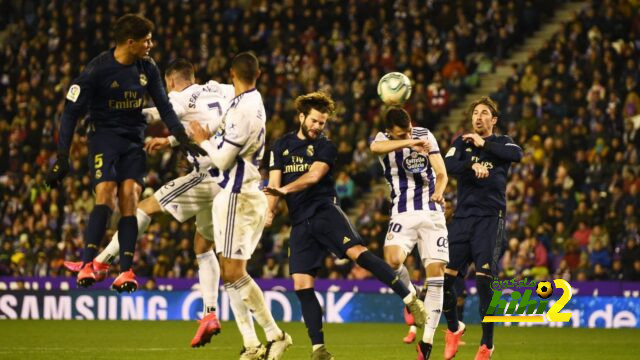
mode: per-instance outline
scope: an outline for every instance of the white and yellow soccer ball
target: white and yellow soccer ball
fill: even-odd
[[[380,98],[386,105],[400,105],[409,99],[412,90],[411,81],[407,76],[399,72],[391,72],[384,75],[379,81],[377,87],[377,91]]]

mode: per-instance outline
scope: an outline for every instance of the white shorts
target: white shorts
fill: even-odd
[[[422,261],[425,266],[430,263],[440,261],[449,263],[448,234],[444,213],[436,211],[413,211],[402,213],[392,216],[386,237],[385,246],[389,246],[393,245],[400,246],[404,251],[408,255],[417,244]]]
[[[267,207],[267,199],[265,194],[260,191],[237,193],[232,193],[228,191],[221,191],[213,202],[213,217],[215,245],[216,251],[226,258],[244,260],[250,259],[261,237],[264,226]]]
[[[213,231],[212,210],[213,200],[220,191],[220,187],[208,173],[200,173],[194,171],[186,175],[170,181],[155,192],[154,196],[164,211],[170,213],[178,222],[183,222],[195,216],[197,231],[205,238],[210,241],[214,241]]]

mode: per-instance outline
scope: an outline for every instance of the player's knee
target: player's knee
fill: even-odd
[[[385,261],[393,270],[397,270],[403,265],[404,261],[403,256],[395,252],[391,251],[385,251],[384,255]]]
[[[355,245],[347,250],[346,252],[347,258],[348,256],[351,260],[356,261],[361,254],[366,251],[367,251],[367,248],[361,245]]]
[[[234,261],[230,259],[226,259],[222,258],[220,262],[221,270],[221,277],[225,283],[233,283],[241,278],[246,275],[246,270],[245,272],[244,266],[238,266]]]
[[[455,277],[458,275],[458,271],[456,270],[451,269],[447,267],[445,267],[445,274],[448,275]]]
[[[114,209],[116,204],[117,192],[117,186],[115,182],[104,182],[97,185],[95,190],[96,192],[96,205],[106,205],[112,209]]]
[[[480,270],[476,270],[476,281],[480,281],[485,282],[485,281],[490,282],[493,280],[493,276],[489,270],[479,269]]]
[[[140,209],[144,211],[147,215],[151,215],[156,213],[160,211],[161,209],[160,205],[157,200],[154,196],[150,196],[146,198],[139,202],[138,207]]]
[[[196,255],[198,254],[202,254],[212,249],[213,247],[212,243],[207,240],[197,231],[196,232],[194,239],[194,251]]]
[[[118,190],[118,198],[120,210],[123,216],[135,216],[137,208],[139,196],[141,191],[141,186],[136,182],[132,180],[127,180],[121,184]]]
[[[444,276],[445,272],[445,263],[441,261],[437,261],[429,263],[424,267],[426,267],[427,277],[437,277]]]

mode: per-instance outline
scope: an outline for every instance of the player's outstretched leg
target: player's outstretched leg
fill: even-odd
[[[111,216],[117,190],[117,183],[110,181],[105,181],[96,185],[96,203],[90,215],[86,232],[85,241],[85,246],[82,259],[82,267],[77,276],[77,282],[78,286],[85,287],[91,286],[96,280],[93,269],[92,262],[97,252],[101,241],[106,231],[109,219]]]
[[[476,272],[476,282],[480,303],[479,310],[481,318],[485,316],[489,307],[493,293],[491,289],[491,284],[493,280],[492,276]],[[476,360],[490,359],[494,349],[493,342],[493,337],[494,323],[482,323],[482,336],[481,345],[476,356]]]
[[[389,265],[381,259],[374,255],[361,245],[355,245],[347,250],[347,256],[351,259],[357,262],[360,266],[369,271],[379,280],[391,288],[395,293],[401,297],[413,315],[417,326],[422,328],[426,320],[426,314],[423,302],[417,298],[416,294],[411,292],[407,286],[403,284]]]
[[[132,269],[133,261],[138,234],[138,226],[136,216],[135,216],[138,204],[137,200],[141,191],[141,186],[133,179],[125,179],[119,186],[118,192],[119,194],[119,206],[122,216],[118,224],[120,252],[120,274],[111,285],[112,289],[121,292],[132,292],[137,290],[138,284]]]
[[[425,265],[427,273],[426,287],[427,289],[424,302],[428,317],[426,322],[422,339],[418,344],[417,349],[419,356],[417,358],[425,360],[429,358],[432,348],[434,335],[440,320],[442,310],[443,302],[444,270],[445,266],[445,262],[433,262]]]
[[[218,290],[220,278],[220,267],[216,256],[211,248],[211,244],[197,231],[194,240],[194,247],[199,269],[198,269],[200,289],[203,299],[203,318],[199,321],[199,325],[195,335],[191,342],[191,347],[196,347],[203,346],[210,342],[211,337],[221,332],[221,326],[216,315],[216,310],[218,299]]]
[[[314,276],[309,273],[296,272],[292,274],[296,294],[300,302],[303,317],[312,346],[312,354],[311,359],[325,360],[326,359],[333,359],[333,355],[327,351],[324,342],[324,334],[322,328],[322,320],[323,310],[316,296],[314,286]]]
[[[96,256],[93,262],[93,271],[97,282],[104,280],[108,275],[110,266],[119,254],[119,248],[118,231],[112,237],[106,248]],[[150,216],[142,209],[138,208],[137,210],[136,217],[138,229],[138,234],[144,233],[148,227],[151,220]],[[79,272],[82,268],[82,261],[75,262],[71,261],[64,261],[64,267],[73,272]]]
[[[266,360],[276,360],[281,359],[284,353],[293,343],[290,335],[281,330],[276,323],[272,315],[266,306],[262,291],[252,278],[247,274],[235,281],[232,285],[239,294],[246,307],[250,309],[256,320],[264,330],[267,340],[267,345]]]
[[[443,311],[447,322],[448,328],[445,337],[445,345],[444,358],[447,360],[454,358],[458,350],[461,338],[465,330],[465,325],[458,320],[456,305],[457,298],[454,283],[456,280],[457,274],[451,274],[448,269],[444,277]]]
[[[244,360],[263,359],[266,349],[260,342],[255,331],[253,320],[251,313],[242,300],[240,295],[231,283],[225,283],[225,288],[229,297],[230,305],[234,315],[235,320],[243,340],[243,347],[241,353],[240,360]]]

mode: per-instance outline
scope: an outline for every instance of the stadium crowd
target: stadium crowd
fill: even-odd
[[[337,114],[327,133],[338,145],[336,185],[342,206],[352,209],[357,227],[371,250],[381,255],[388,219],[389,199],[380,184],[378,164],[367,146],[380,127],[380,103],[375,92],[378,79],[386,72],[402,69],[415,81],[413,94],[406,107],[417,125],[432,128],[477,81],[477,74],[509,55],[509,50],[533,32],[543,17],[553,13],[553,1],[428,1],[426,7],[419,1],[379,1],[379,7],[364,1],[219,1],[209,2],[147,1],[72,2],[19,1],[0,21],[1,94],[0,121],[0,275],[33,276],[64,276],[62,261],[80,259],[87,217],[94,204],[86,162],[87,152],[84,126],[79,126],[71,151],[72,173],[59,190],[45,190],[43,177],[54,159],[58,122],[67,87],[88,61],[109,46],[109,28],[116,18],[126,12],[141,13],[156,23],[153,56],[161,69],[177,56],[196,62],[198,79],[226,81],[227,61],[239,50],[253,49],[261,60],[263,73],[258,83],[268,112],[267,133],[270,141],[295,128],[293,100],[299,94],[320,89],[331,93],[337,104]],[[505,277],[554,275],[569,279],[615,279],[640,280],[640,238],[638,228],[640,125],[640,76],[638,63],[640,44],[628,40],[640,38],[640,14],[624,1],[606,1],[586,9],[522,68],[514,68],[514,76],[492,95],[502,105],[501,127],[525,148],[525,159],[513,169],[508,191],[509,243],[502,264]],[[191,244],[194,228],[191,222],[180,224],[167,216],[160,216],[141,237],[135,261],[136,275],[152,277],[194,277],[196,266]],[[284,208],[266,233],[248,268],[253,275],[267,277],[287,276],[287,241],[290,228]],[[177,154],[168,153],[149,157],[146,196],[168,180],[189,172]],[[368,278],[363,269],[327,256],[321,278]],[[443,151],[461,131],[445,128],[436,134]],[[415,279],[423,277],[415,257],[408,257],[407,265]],[[149,127],[149,136],[165,134],[161,124]],[[446,193],[451,208],[456,202],[452,184]]]

